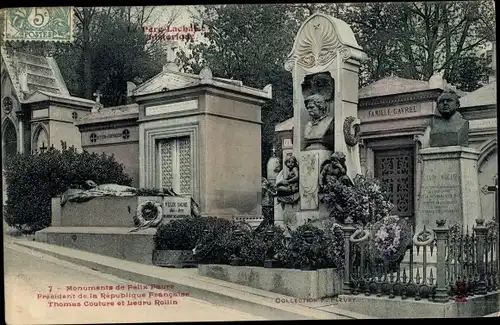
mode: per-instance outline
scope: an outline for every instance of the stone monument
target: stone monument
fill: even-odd
[[[471,230],[476,218],[481,218],[477,165],[479,151],[468,147],[469,122],[463,118],[457,110],[459,106],[459,96],[452,90],[446,90],[437,98],[437,108],[441,116],[436,116],[432,124],[428,148],[424,148],[420,150],[423,166],[417,221],[417,228],[422,229],[424,224],[428,230],[436,226],[436,220],[445,219],[448,225],[458,224],[463,226],[464,231],[468,226]]]
[[[285,69],[293,74],[293,96],[294,116],[293,155],[298,164],[298,193],[291,187],[289,193],[291,201],[283,211],[275,211],[275,220],[279,222],[281,218],[295,214],[294,226],[302,224],[309,219],[313,221],[327,215],[326,209],[320,201],[320,166],[336,152],[344,153],[348,176],[352,179],[361,172],[357,134],[359,129],[358,108],[358,92],[359,66],[366,56],[357,42],[351,28],[343,21],[328,15],[317,13],[308,18],[302,25],[298,32],[291,52],[285,64]],[[292,206],[294,211],[284,211]],[[295,181],[295,177],[287,176]],[[298,194],[298,202],[294,200]]]
[[[431,129],[430,138],[430,146],[433,147],[459,146],[468,147],[469,122],[463,118],[461,114],[457,110],[460,104],[458,96],[454,90],[447,89],[437,98],[437,108],[442,117],[434,117]]]

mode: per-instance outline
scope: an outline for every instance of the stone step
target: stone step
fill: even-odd
[[[49,227],[35,233],[35,241],[50,244],[81,250],[145,264],[152,264],[152,253],[154,249],[154,242],[153,237],[157,229],[150,228],[133,232],[129,231],[134,228],[126,227]]]
[[[254,314],[273,320],[339,319],[352,319],[375,318],[360,313],[344,310],[330,303],[326,304],[321,302],[311,303],[298,302],[294,303],[280,303],[276,301],[289,301],[295,299],[288,296],[207,277],[199,275],[197,269],[182,269],[164,268],[152,265],[147,265],[105,256],[98,254],[32,241],[16,241],[15,244],[35,250],[101,272],[112,274],[131,281],[144,284],[171,285],[179,292],[188,293],[190,297],[207,301],[211,303]]]

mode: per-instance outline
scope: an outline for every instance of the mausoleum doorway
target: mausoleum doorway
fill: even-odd
[[[414,225],[414,187],[414,147],[401,148],[386,150],[374,150],[374,176],[380,180],[384,189],[388,192],[390,200],[395,206],[393,214],[403,217],[409,217]]]
[[[191,162],[192,152],[191,140],[190,136],[186,136],[182,137],[158,140],[159,182],[162,188],[172,188],[177,193],[181,195],[192,196],[192,166]]]

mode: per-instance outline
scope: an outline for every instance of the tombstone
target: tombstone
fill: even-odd
[[[285,69],[293,74],[293,98],[294,114],[293,155],[297,158],[299,165],[299,183],[300,203],[296,208],[296,226],[310,219],[315,220],[325,215],[326,209],[320,202],[319,183],[320,165],[335,152],[345,153],[348,175],[352,180],[361,170],[358,143],[355,132],[359,122],[357,113],[359,68],[366,56],[357,42],[351,28],[343,21],[328,15],[317,13],[308,18],[299,29],[291,52],[285,64]]]
[[[477,163],[479,155],[479,150],[468,147],[468,140],[469,124],[457,110],[460,104],[458,95],[452,90],[445,90],[437,100],[437,108],[441,115],[435,116],[431,127],[429,147],[420,150],[422,161],[422,175],[417,220],[416,225],[418,230],[422,229],[425,225],[428,230],[434,228],[437,220],[446,220],[447,225],[459,224],[465,230],[474,226],[476,219],[481,217]]]

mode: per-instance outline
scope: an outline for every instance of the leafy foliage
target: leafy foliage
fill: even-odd
[[[229,264],[236,255],[243,259],[244,265],[263,267],[266,259],[271,256],[285,268],[308,268],[312,269],[336,267],[343,268],[344,252],[343,232],[338,225],[325,232],[310,224],[303,225],[293,232],[289,244],[284,234],[284,230],[280,226],[270,225],[259,230],[253,230],[246,224],[213,217],[192,217],[163,224],[159,227],[154,239],[156,249],[175,250],[184,250],[193,249],[195,258],[199,263],[222,264]],[[311,232],[311,237],[306,239],[306,231]],[[236,230],[240,230],[240,235],[236,235]],[[270,238],[269,231],[273,231]]]
[[[330,246],[338,242],[333,240],[334,237],[337,239],[338,232],[333,236],[327,236],[324,231],[308,223],[296,228],[296,231],[292,232],[290,242],[285,249],[279,252],[277,256],[278,260],[285,266],[290,268],[305,269],[316,269],[336,267],[341,267],[339,260],[340,255],[337,250],[331,248]]]
[[[254,266],[263,266],[269,251],[272,247],[273,253],[271,257],[277,256],[279,252],[283,251],[285,248],[285,238],[284,231],[281,227],[273,225],[269,225],[260,231],[256,231],[252,232],[251,240],[248,242],[247,246],[242,247],[241,256],[245,260],[245,265]],[[272,230],[272,237],[269,239],[267,232]]]
[[[132,179],[123,172],[123,165],[116,162],[113,155],[109,156],[105,154],[99,155],[85,151],[79,152],[73,147],[67,148],[64,144],[62,151],[52,148],[45,152],[27,155],[23,154],[17,154],[9,158],[6,163],[7,203],[5,220],[10,226],[22,229],[27,226],[34,232],[50,225],[51,221],[51,198],[61,194],[69,188],[83,187],[86,180],[92,180],[99,184],[112,183],[123,185],[130,185]]]
[[[363,225],[373,224],[391,213],[394,207],[392,203],[387,199],[386,194],[381,188],[380,181],[375,178],[362,175],[357,175],[353,181],[354,186],[347,186],[338,181],[336,178],[329,178],[325,187],[325,194],[322,200],[326,203],[330,211],[330,217],[341,223],[345,223],[348,217],[355,223]]]
[[[233,231],[236,227],[234,223],[226,219],[213,217],[205,217],[205,230],[202,235],[198,239],[195,250],[195,258],[201,263],[228,264],[235,249],[239,244],[243,244],[249,237],[248,232],[244,233],[241,239],[236,241],[233,235]]]
[[[192,250],[196,245],[207,225],[207,218],[190,216],[185,218],[171,221],[167,223],[162,223],[158,228],[154,238],[155,248],[158,250]]]

